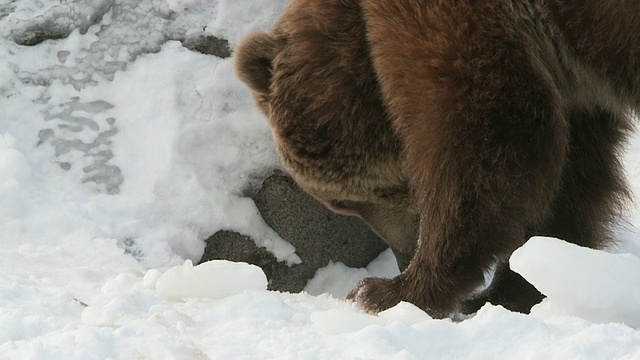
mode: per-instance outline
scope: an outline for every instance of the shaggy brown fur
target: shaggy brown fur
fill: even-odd
[[[474,309],[486,300],[526,313],[542,296],[504,263],[512,251],[534,234],[556,236],[584,246],[600,248],[609,242],[608,227],[627,194],[617,154],[629,128],[627,113],[640,107],[640,40],[639,3],[635,0],[459,0],[293,0],[271,32],[250,35],[236,50],[236,66],[240,77],[251,87],[261,108],[269,118],[281,159],[294,178],[304,189],[336,211],[361,217],[386,239],[405,268],[401,275],[391,280],[373,278],[363,280],[349,296],[374,313],[406,300],[441,318],[461,308]],[[492,287],[476,299],[471,295],[482,282],[486,270],[498,263]]]

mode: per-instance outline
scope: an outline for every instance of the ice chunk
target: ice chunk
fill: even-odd
[[[158,293],[164,296],[177,299],[193,297],[214,298],[222,298],[247,291],[254,291],[267,290],[267,279],[263,271],[257,266],[244,263],[239,263],[222,260],[209,261],[194,267],[190,260],[186,260],[183,265],[171,268],[159,277],[156,283],[156,289]]]

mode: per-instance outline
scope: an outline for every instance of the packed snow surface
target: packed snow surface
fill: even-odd
[[[523,359],[640,359],[640,312],[638,291],[640,242],[636,231],[640,218],[633,206],[619,225],[620,246],[606,252],[581,249],[558,240],[533,239],[513,256],[513,267],[549,296],[527,316],[489,305],[464,321],[436,320],[405,302],[374,317],[341,299],[362,276],[392,276],[397,273],[391,253],[387,251],[365,269],[351,269],[339,263],[329,264],[307,286],[308,293],[294,294],[265,291],[265,275],[257,267],[220,261],[193,267],[203,254],[204,239],[223,228],[249,235],[283,262],[299,262],[294,248],[267,227],[248,196],[272,168],[279,166],[268,126],[246,89],[234,75],[231,60],[199,54],[183,47],[180,41],[202,33],[227,39],[232,47],[250,31],[268,29],[285,7],[285,0],[104,0],[28,1],[0,0],[0,359],[422,359],[426,358]],[[640,189],[640,141],[635,137],[624,156],[633,189]],[[36,43],[45,29],[55,38],[26,47],[15,42]]]

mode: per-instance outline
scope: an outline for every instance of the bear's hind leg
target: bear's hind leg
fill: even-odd
[[[543,221],[543,225],[533,230],[529,235],[539,235],[555,237],[578,245],[597,249],[611,244],[610,227],[615,220],[624,202],[629,196],[618,156],[620,146],[630,131],[628,122],[624,117],[599,107],[590,109],[577,109],[569,112],[566,118],[570,125],[570,139],[566,163],[564,167],[560,189],[554,199],[549,218]],[[464,313],[474,312],[486,302],[490,302],[495,305],[501,305],[510,310],[528,313],[533,305],[541,301],[543,297],[535,288],[519,275],[509,269],[508,262],[498,266],[491,286],[482,294],[475,298],[465,302]]]
[[[533,306],[540,302],[545,297],[534,286],[529,283],[521,276],[509,268],[508,262],[499,263],[496,269],[491,285],[481,293],[464,301],[461,311],[465,314],[470,314],[475,312],[488,302],[494,305],[500,305],[509,310],[528,314]]]
[[[559,238],[585,247],[602,248],[612,243],[611,226],[616,219],[629,195],[621,164],[619,158],[622,144],[630,132],[630,122],[623,116],[599,107],[572,110],[567,117],[570,127],[570,141],[565,169],[562,178],[561,187],[553,202],[551,216],[543,225],[540,234]]]

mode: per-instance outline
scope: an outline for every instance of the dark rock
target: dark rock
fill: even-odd
[[[387,247],[362,221],[356,218],[335,214],[305,192],[288,176],[278,171],[265,180],[262,187],[254,197],[255,203],[266,223],[284,239],[290,242],[296,249],[296,253],[302,258],[303,262],[310,262],[322,267],[327,265],[328,260],[339,261],[351,267],[364,267],[368,264]]]
[[[52,27],[46,28],[35,27],[27,29],[23,32],[15,35],[13,41],[20,45],[29,46],[33,46],[38,44],[46,40],[50,40],[61,39],[65,38],[71,33],[72,29],[65,29],[58,27]]]
[[[265,222],[284,239],[290,242],[296,249],[296,254],[302,259],[302,263],[290,267],[278,261],[264,249],[256,247],[251,238],[229,231],[220,231],[208,239],[202,262],[214,259],[223,259],[248,262],[262,267],[270,281],[269,289],[293,292],[301,291],[309,279],[313,277],[318,269],[327,265],[330,261],[341,262],[351,267],[365,267],[386,248],[384,242],[379,238],[359,219],[335,214],[327,209],[323,205],[300,189],[291,178],[281,172],[276,172],[264,181],[262,187],[253,198]]]
[[[187,38],[182,42],[183,46],[193,51],[208,55],[213,55],[222,58],[227,58],[231,56],[231,49],[227,40],[216,37],[212,35],[205,35],[201,34],[196,36]]]

